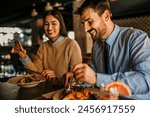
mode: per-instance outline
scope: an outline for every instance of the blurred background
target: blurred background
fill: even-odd
[[[24,73],[22,69],[22,65],[18,59],[16,55],[11,55],[11,50],[16,40],[19,40],[28,51],[28,52],[32,51],[34,47],[47,40],[47,38],[42,31],[42,25],[43,21],[42,18],[42,14],[46,11],[54,8],[59,10],[62,14],[64,18],[68,32],[68,36],[76,40],[79,44],[81,48],[83,57],[86,63],[90,60],[90,55],[93,42],[91,38],[84,30],[80,21],[80,16],[74,13],[84,0],[4,0],[0,5],[0,61],[0,78],[6,78]],[[131,26],[146,31],[150,36],[150,0],[110,0],[111,7],[112,13],[112,18],[115,23],[121,26]]]

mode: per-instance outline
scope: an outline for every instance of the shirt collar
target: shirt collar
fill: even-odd
[[[64,39],[64,36],[60,36],[55,42],[50,41],[51,44],[53,45],[57,44]]]
[[[107,44],[110,46],[112,46],[120,30],[120,27],[119,26],[115,24],[115,27],[113,31],[108,37],[106,40]]]

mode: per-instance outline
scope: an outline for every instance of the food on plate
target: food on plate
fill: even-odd
[[[60,95],[60,99],[67,100],[93,100],[97,99],[98,94],[97,94],[92,91],[90,91],[86,88],[80,87],[74,87],[74,89],[72,89],[69,93],[67,92],[66,94],[65,89],[63,92],[61,96]]]
[[[19,50],[21,50],[21,46],[19,42],[20,41],[15,41],[15,48]]]
[[[89,91],[88,88],[87,88],[83,85],[77,82],[74,75],[73,74],[73,73],[68,74],[71,76],[64,79],[66,79],[65,83],[65,87],[61,95],[60,94],[60,99],[67,100],[93,100],[97,99],[98,95],[99,94],[94,93],[93,91]]]
[[[22,51],[22,46],[19,41],[15,41],[15,47],[12,48],[11,53],[16,53],[16,51]]]
[[[129,87],[127,87],[129,86],[124,83],[120,81],[113,81],[115,82],[111,82],[106,85],[106,90],[109,91],[110,91],[111,88],[116,88],[118,93],[125,96],[131,96],[131,91]]]
[[[15,46],[12,48],[11,53],[17,54],[16,53],[20,51],[22,51],[25,55],[26,51],[25,48],[24,50],[21,44],[18,40],[15,41]]]
[[[25,83],[29,83],[36,82],[40,80],[40,78],[32,76],[26,76],[22,78],[17,81],[17,83],[24,84]]]

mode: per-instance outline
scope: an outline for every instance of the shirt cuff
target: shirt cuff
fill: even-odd
[[[105,85],[112,81],[111,76],[111,75],[104,74],[100,73],[96,73],[97,77],[96,78],[96,86],[99,87],[102,85],[100,84],[104,84]]]
[[[21,62],[22,62],[24,66],[28,65],[31,61],[31,60],[28,55],[23,59],[19,58]]]

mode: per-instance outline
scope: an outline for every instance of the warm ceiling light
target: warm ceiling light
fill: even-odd
[[[38,13],[35,8],[33,8],[31,14],[32,17],[34,17],[38,15]]]
[[[64,10],[64,7],[58,7],[59,10]]]
[[[58,2],[54,2],[56,3],[52,6],[57,7],[61,7],[62,5],[62,4]]]
[[[35,8],[36,4],[35,6],[35,3],[32,4],[33,8],[31,14],[32,17],[34,17],[38,15],[38,13],[36,9]]]
[[[50,3],[51,2],[47,2],[45,7],[45,11],[48,11],[53,9],[53,8]]]
[[[56,3],[52,6],[55,7],[60,10],[64,10],[64,6],[63,8],[62,3],[56,2],[54,2]]]

